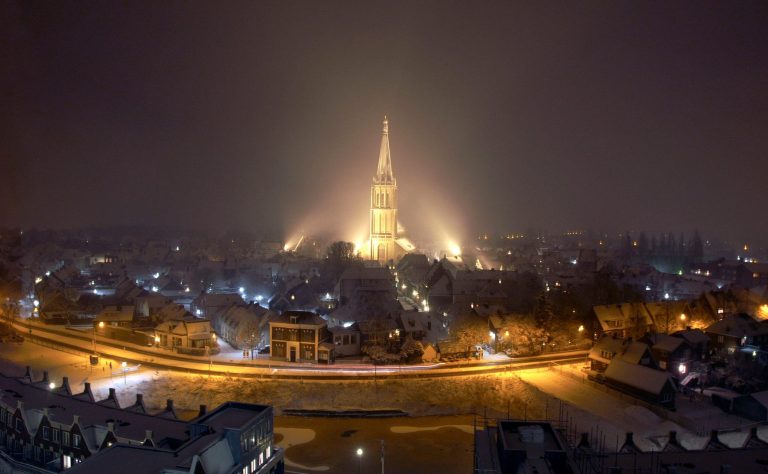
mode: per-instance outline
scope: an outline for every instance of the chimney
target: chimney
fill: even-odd
[[[171,399],[167,399],[166,410],[167,411],[174,411],[173,400]]]
[[[91,391],[90,382],[84,382],[84,392],[89,392]]]
[[[68,394],[72,394],[71,389],[69,384],[69,380],[68,376],[64,376],[62,382],[62,389]]]
[[[198,417],[200,417],[204,416],[207,412],[207,407],[204,403],[199,406],[199,410]]]
[[[590,446],[589,441],[589,437],[588,433],[584,432],[580,434],[580,441],[579,439],[578,447],[585,448],[589,448]]]
[[[49,381],[48,371],[43,371],[43,377],[42,382],[47,384]]]
[[[152,440],[153,436],[153,431],[151,430],[145,430],[145,440]]]
[[[114,432],[114,422],[107,422],[107,430],[110,432]]]
[[[143,405],[143,394],[137,393],[136,394],[136,400],[135,404],[138,405]]]
[[[17,409],[19,410],[23,410],[24,405],[22,400],[17,400]]]
[[[116,389],[114,388],[109,388],[109,394],[108,399],[116,399]]]
[[[79,424],[79,415],[73,415],[73,425],[78,424]]]

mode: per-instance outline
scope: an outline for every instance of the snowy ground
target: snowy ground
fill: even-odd
[[[677,409],[674,413],[659,409],[650,410],[634,398],[609,390],[605,386],[588,381],[579,370],[580,363],[551,369],[536,369],[519,371],[515,373],[521,380],[571,405],[568,410],[576,431],[590,431],[598,428],[606,450],[614,450],[624,443],[625,433],[633,432],[635,444],[643,450],[657,450],[665,445],[671,431],[676,431],[681,444],[689,449],[701,449],[708,440],[711,430],[727,430],[728,434],[720,437],[722,441],[732,447],[740,447],[754,422],[721,411],[706,400],[693,400],[680,396],[677,401]],[[768,440],[768,428],[759,428],[758,434]]]
[[[416,429],[419,418],[400,419],[392,433],[440,439],[446,432],[465,432],[466,415],[536,419],[564,419],[568,421],[568,433],[572,441],[581,432],[592,432],[609,452],[623,443],[626,432],[633,432],[636,444],[643,450],[654,450],[664,446],[670,431],[676,431],[683,445],[692,449],[701,448],[711,429],[729,430],[720,439],[733,447],[742,443],[751,422],[722,412],[707,402],[679,398],[677,411],[662,417],[627,396],[622,396],[581,378],[578,365],[495,374],[440,379],[336,381],[277,380],[247,379],[225,376],[190,375],[179,372],[140,368],[123,376],[118,360],[102,360],[99,366],[91,367],[83,355],[71,354],[25,342],[0,345],[0,372],[11,375],[22,375],[24,365],[32,365],[37,379],[46,368],[52,380],[59,385],[62,376],[68,375],[73,391],[81,392],[83,382],[89,381],[97,399],[106,398],[109,387],[115,387],[121,404],[126,407],[134,402],[136,393],[143,393],[145,403],[150,410],[161,411],[168,399],[174,399],[179,414],[192,417],[201,403],[213,407],[226,401],[235,400],[273,405],[278,416],[284,408],[313,409],[400,409],[415,417],[443,416],[442,423]],[[326,464],[301,459],[301,455],[294,455],[296,467],[320,469]],[[759,434],[767,440],[768,435],[761,426]],[[313,429],[319,419],[309,419]],[[285,433],[285,439],[292,438],[293,434]]]

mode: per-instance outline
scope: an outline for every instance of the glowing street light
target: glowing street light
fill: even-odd
[[[685,313],[681,313],[680,318],[680,320],[684,322],[685,321],[687,317]]]
[[[357,448],[356,453],[356,454],[358,458],[358,474],[361,474],[362,470],[362,457],[364,452],[362,448]]]
[[[54,382],[50,382],[49,385],[49,389],[52,390],[55,388],[55,384]]]

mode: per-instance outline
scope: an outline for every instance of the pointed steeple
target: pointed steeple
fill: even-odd
[[[387,183],[394,182],[394,178],[391,161],[390,150],[388,135],[388,121],[385,115],[383,122],[382,138],[377,170],[375,181]]]

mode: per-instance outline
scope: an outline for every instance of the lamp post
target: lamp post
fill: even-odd
[[[127,385],[127,377],[126,373],[127,367],[127,362],[123,360],[122,364],[121,364],[124,377],[124,385]]]
[[[362,463],[363,449],[359,447],[356,451],[356,454],[358,458],[358,474],[362,474]]]

